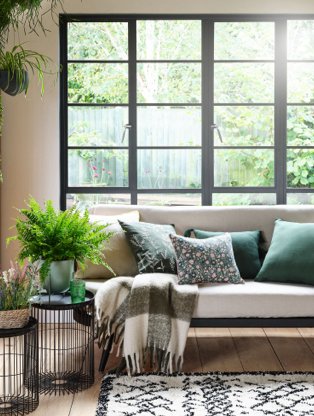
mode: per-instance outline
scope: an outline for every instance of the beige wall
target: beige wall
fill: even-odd
[[[16,214],[14,207],[23,207],[26,200],[30,194],[41,202],[47,199],[52,199],[58,207],[59,200],[59,95],[58,87],[49,79],[44,97],[40,98],[39,90],[35,82],[32,82],[27,98],[23,96],[13,97],[3,94],[4,114],[4,124],[2,142],[2,153],[4,180],[1,190],[2,194],[1,203],[2,216],[1,221],[1,262],[2,268],[7,268],[10,259],[16,256],[17,246],[5,247],[5,238],[14,232],[8,228],[13,225]],[[79,13],[102,13],[106,14],[115,13],[314,13],[314,0],[308,0],[163,0],[64,0],[66,12]],[[58,60],[58,27],[47,20],[45,26],[50,26],[51,32],[39,37],[32,35],[25,38],[23,34],[12,36],[11,40],[16,43],[28,40],[27,47],[49,55],[57,64]]]

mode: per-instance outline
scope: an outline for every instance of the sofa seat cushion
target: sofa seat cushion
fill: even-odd
[[[261,318],[280,317],[314,317],[314,287],[303,285],[275,283],[264,283],[253,281],[246,281],[246,283],[241,285],[233,285],[221,283],[208,283],[199,285],[199,293],[193,316],[195,318],[246,318],[257,317]],[[85,287],[95,293],[104,281],[87,279]]]
[[[218,284],[211,283],[199,285],[199,297],[194,312],[193,317],[204,318],[233,318],[242,317],[246,318],[255,317],[263,318],[278,317],[314,317],[314,290],[313,286],[300,285],[294,284],[270,283],[251,281],[247,281],[242,285]]]

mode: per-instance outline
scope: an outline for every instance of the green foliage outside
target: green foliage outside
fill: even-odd
[[[110,239],[112,233],[106,231],[106,225],[89,222],[89,215],[86,210],[83,214],[74,206],[66,211],[59,211],[55,210],[51,201],[46,201],[44,210],[32,197],[28,204],[28,208],[18,210],[21,215],[16,221],[17,235],[8,239],[8,243],[12,241],[19,241],[21,248],[19,255],[19,260],[29,259],[31,262],[42,261],[40,271],[41,282],[44,281],[49,271],[50,265],[52,261],[68,260],[72,259],[76,261],[80,267],[84,268],[84,261],[89,260],[95,264],[101,264],[109,268],[105,261],[102,251],[106,242]]]

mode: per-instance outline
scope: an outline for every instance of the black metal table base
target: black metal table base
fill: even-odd
[[[72,394],[83,390],[90,387],[94,382],[93,378],[89,375],[80,372],[68,371],[70,372],[58,373],[53,373],[51,372],[40,374],[39,381],[39,394],[50,394],[55,393]]]
[[[39,325],[39,390],[40,394],[58,395],[72,394],[89,388],[94,383],[94,295],[87,291],[85,301],[77,303],[72,303],[70,295],[66,293],[58,295],[43,295],[32,304],[34,316],[38,319]]]
[[[28,323],[24,328],[6,329],[0,329],[0,336],[0,415],[11,416],[16,416],[25,415],[32,412],[37,408],[39,403],[38,380],[38,341],[37,320],[31,317]]]
[[[32,412],[37,408],[39,403],[38,399],[34,400],[31,398],[27,398],[19,396],[10,396],[6,397],[0,397],[0,415],[23,415]]]

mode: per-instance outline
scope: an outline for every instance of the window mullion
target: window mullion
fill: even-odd
[[[129,37],[128,41],[129,53],[129,78],[128,82],[129,90],[129,123],[132,127],[129,131],[129,184],[131,195],[131,204],[137,204],[137,110],[136,106],[137,98],[137,75],[136,52],[136,20],[130,20],[128,24],[129,26]]]
[[[213,122],[214,111],[213,110],[214,94],[213,90],[214,86],[214,21],[210,19],[204,19],[202,22],[202,205],[212,205],[212,196],[214,181],[213,177],[214,173],[213,162],[213,132],[210,127]]]
[[[287,117],[287,35],[287,23],[286,19],[278,19],[275,23],[275,111],[275,135],[275,184],[277,195],[277,204],[286,204],[286,185],[287,181],[286,176],[286,163]]]

